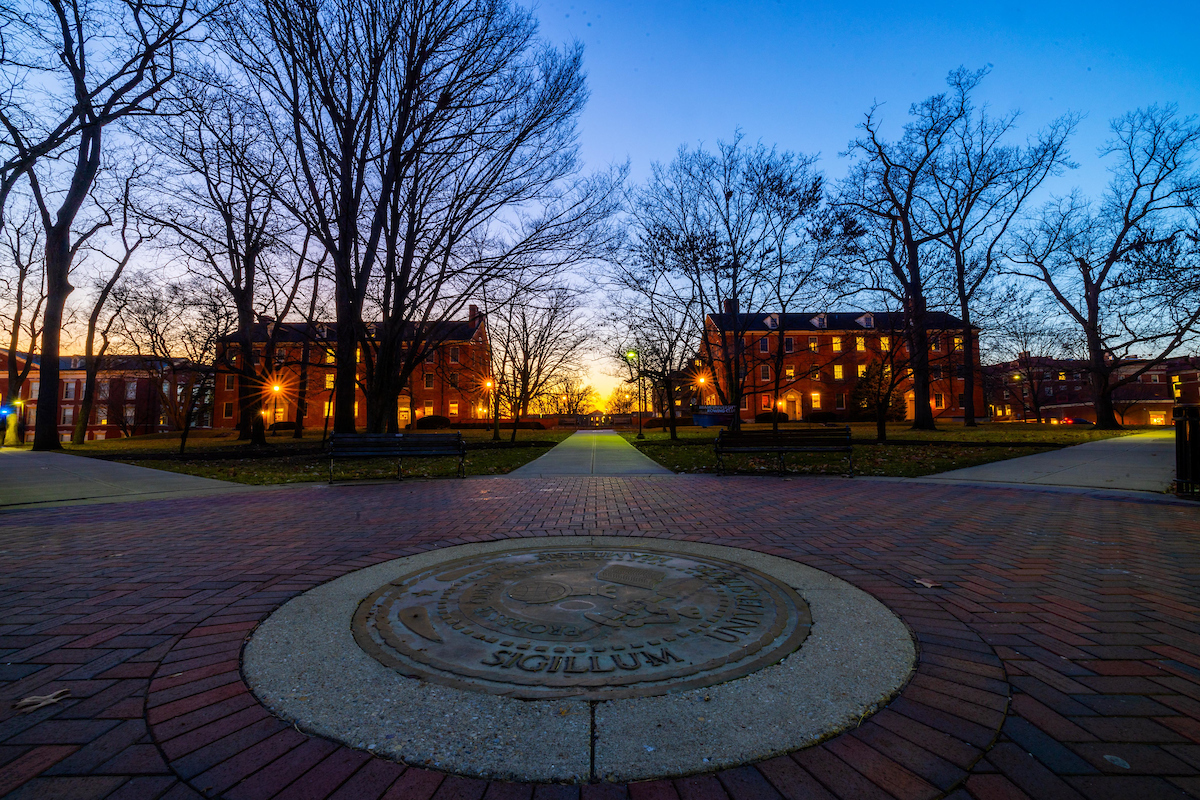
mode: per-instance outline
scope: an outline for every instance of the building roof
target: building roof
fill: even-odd
[[[792,331],[853,330],[876,330],[897,331],[903,329],[905,314],[897,312],[808,312],[781,314],[764,313],[708,314],[707,318],[718,330],[736,330],[750,332]],[[944,312],[928,311],[926,315],[926,329],[931,330],[961,330],[964,324],[960,319]],[[771,317],[778,319],[777,325],[768,324]]]
[[[315,322],[288,322],[280,323],[276,341],[280,343],[301,343],[305,341],[320,342],[335,342],[337,325],[332,321],[317,321]],[[474,336],[483,320],[483,316],[479,315],[472,320],[449,320],[430,323],[428,336],[442,341],[468,341]],[[253,342],[265,342],[269,339],[268,328],[269,322],[261,321],[252,325],[251,336]],[[402,339],[412,340],[419,324],[410,322],[406,324]],[[223,337],[220,341],[227,343],[236,341],[236,335]],[[373,333],[376,323],[366,323],[369,331]]]

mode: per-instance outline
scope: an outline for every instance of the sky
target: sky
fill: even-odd
[[[1177,103],[1184,114],[1200,113],[1200,1],[1148,0],[1136,3],[992,0],[988,2],[839,3],[810,0],[685,1],[681,0],[601,1],[543,0],[533,7],[545,39],[556,44],[582,41],[591,97],[580,121],[581,154],[591,168],[630,161],[632,181],[644,182],[654,161],[669,162],[681,145],[711,147],[740,129],[748,140],[819,156],[828,179],[844,175],[848,161],[841,156],[866,111],[876,102],[892,134],[901,128],[909,105],[944,90],[946,73],[959,66],[992,68],[976,97],[996,112],[1021,110],[1020,134],[1031,134],[1065,112],[1086,114],[1071,144],[1072,159],[1080,165],[1049,188],[1061,194],[1075,187],[1097,196],[1107,183],[1106,163],[1097,157],[1112,118],[1150,103]],[[591,379],[604,397],[617,381],[600,360],[591,364]]]

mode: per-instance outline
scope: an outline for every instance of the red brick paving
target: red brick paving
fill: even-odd
[[[0,794],[14,798],[310,798],[414,800],[710,800],[757,798],[881,800],[1200,797],[1200,507],[1137,498],[862,480],[683,477],[449,481],[272,491],[223,497],[6,512],[0,518]],[[621,785],[539,786],[476,780],[395,763],[292,729],[256,703],[238,674],[239,650],[249,630],[281,603],[315,585],[365,566],[434,548],[490,539],[582,534],[677,538],[750,548],[825,569],[876,595],[906,621],[919,642],[919,667],[899,697],[858,727],[812,748],[713,775]],[[69,699],[32,713],[16,713],[13,701],[67,688]],[[922,588],[915,578],[935,580],[941,588]]]

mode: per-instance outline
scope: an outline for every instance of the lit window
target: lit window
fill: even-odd
[[[434,389],[434,377],[433,373],[424,373],[424,389]]]
[[[821,408],[821,397],[820,393],[814,392],[811,395],[811,405],[814,410]]]
[[[424,400],[424,412],[427,416],[434,413],[434,404],[432,400]]]
[[[866,346],[865,337],[858,336],[860,337],[855,337],[856,341],[856,351],[866,351]]]
[[[332,364],[336,363],[336,353],[333,351],[327,351],[325,354],[325,360],[324,358],[326,364]]]
[[[867,374],[867,366],[861,364],[857,366],[857,378],[865,378]]]
[[[814,352],[818,351],[819,347],[818,342],[818,337],[814,336],[808,336],[808,349]]]
[[[930,342],[930,350],[936,352],[940,352],[941,348],[941,341],[939,337],[934,337]]]
[[[809,380],[820,381],[820,370],[819,366],[814,365],[810,368],[809,375]]]
[[[835,352],[842,352],[842,336],[833,336],[832,339],[832,350]]]
[[[962,350],[963,346],[963,337],[959,336],[955,336],[953,341],[954,345],[954,351]]]
[[[96,415],[96,423],[99,425],[103,425],[107,424],[108,418],[108,408],[105,406],[101,406],[96,409],[95,417]]]
[[[890,349],[890,336],[881,336],[880,339],[881,349],[885,351]]]
[[[1067,380],[1066,379],[1066,372],[1061,370],[1058,374],[1058,380],[1063,381]]]
[[[334,405],[332,401],[327,401],[325,404],[324,413],[324,417],[328,418],[333,416],[334,412]]]
[[[765,382],[771,380],[771,369],[769,365],[760,365],[760,380]]]
[[[792,337],[784,337],[784,348],[786,353],[792,353],[794,349],[794,341]]]
[[[458,416],[459,412],[459,403],[453,401],[449,403],[449,416]]]
[[[793,380],[795,377],[795,366],[786,366],[785,369],[785,377],[789,380]]]
[[[771,408],[771,396],[764,394],[761,397],[761,405],[762,409],[766,410]]]
[[[843,365],[838,364],[833,366],[833,376],[835,380],[844,380],[844,370]]]
[[[941,409],[945,408],[945,399],[943,393],[935,393],[934,398],[934,404],[936,409]]]
[[[335,388],[335,383],[336,375],[333,373],[327,373],[325,376],[325,389],[331,390]]]

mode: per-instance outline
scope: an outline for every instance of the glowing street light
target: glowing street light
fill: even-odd
[[[274,399],[273,412],[272,437],[278,434],[277,426],[278,420],[278,398],[282,387],[278,384],[273,384],[272,389]],[[264,410],[264,417],[266,412]]]

